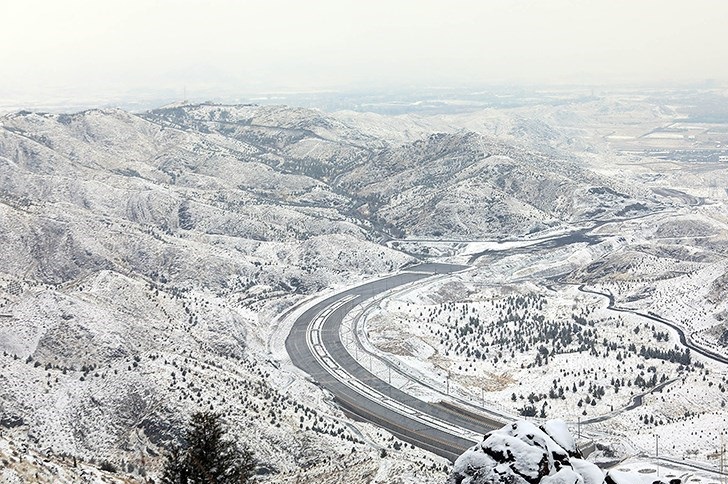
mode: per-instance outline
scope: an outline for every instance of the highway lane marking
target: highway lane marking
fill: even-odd
[[[499,428],[507,422],[495,420],[492,416],[478,413],[474,410],[462,409],[467,414],[461,414],[442,404],[439,408],[449,415],[453,415],[473,424],[495,428]],[[362,350],[372,358],[373,357],[382,363],[391,367],[391,369],[405,378],[406,382],[399,390],[405,393],[403,389],[410,384],[418,384],[431,389],[442,395],[442,392],[436,389],[431,385],[418,380],[410,375],[399,366],[395,366],[385,358],[376,355],[362,345]],[[362,342],[358,326],[359,321],[366,312],[386,298],[391,296],[385,291],[375,296],[372,301],[363,306],[358,316],[353,316],[350,325],[350,331],[355,340]],[[394,290],[393,294],[403,295],[416,290],[418,286],[411,286],[412,283],[420,283],[427,280],[430,285],[441,279],[448,277],[452,274],[435,272],[431,275],[438,276],[418,280],[403,284]],[[358,362],[356,355],[344,343],[344,348],[354,360]],[[382,380],[373,375],[373,378],[361,379],[362,383],[372,380]],[[463,404],[473,406],[468,401]],[[473,268],[467,268],[456,273]],[[342,319],[342,325],[340,329],[344,328]],[[456,404],[452,407],[459,408]]]
[[[395,428],[395,432],[405,436],[421,444],[425,447],[433,447],[432,442],[440,444],[444,447],[437,450],[453,449],[457,452],[447,452],[457,457],[469,447],[461,449],[452,443],[436,437],[423,435],[416,429],[402,426],[401,424],[385,417],[377,414],[361,406],[347,398],[342,397],[336,397],[347,406],[356,409],[355,415],[381,428],[381,423],[376,422],[375,420],[386,423],[390,429]],[[471,443],[471,446],[477,444],[481,439],[471,442],[468,439],[462,438]],[[430,426],[429,429],[440,430]],[[369,419],[364,415],[370,415]],[[421,439],[429,439],[429,441]],[[412,437],[412,434],[417,437]]]
[[[320,345],[321,341],[320,342],[319,331],[317,330],[312,330],[313,344],[316,345]]]
[[[499,428],[504,425],[504,422],[500,422],[487,415],[481,415],[474,412],[476,411],[465,408],[461,408],[460,406],[446,402],[440,402],[439,407],[448,413],[477,424],[484,424],[493,426],[495,428]]]
[[[348,302],[354,299],[359,295],[350,295],[337,300],[333,305],[329,306],[314,317],[309,325],[306,334],[306,341],[312,354],[317,361],[330,375],[343,384],[366,398],[378,403],[385,407],[398,413],[407,415],[413,420],[454,436],[468,440],[475,438],[475,442],[481,437],[481,433],[472,431],[453,424],[428,414],[419,411],[382,393],[375,389],[361,384],[354,376],[338,365],[328,353],[322,355],[319,350],[326,352],[323,344],[313,346],[312,335],[312,330],[320,332],[329,317]]]

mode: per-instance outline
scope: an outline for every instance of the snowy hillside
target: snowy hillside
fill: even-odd
[[[333,412],[312,385],[280,373],[276,363],[267,358],[274,316],[305,296],[328,287],[392,271],[413,260],[409,256],[372,242],[378,237],[367,220],[350,213],[354,202],[322,181],[269,166],[274,147],[263,150],[233,138],[197,130],[194,126],[169,127],[120,110],[95,110],[69,115],[18,113],[2,118],[0,132],[0,362],[0,411],[5,427],[28,446],[86,461],[104,459],[137,472],[156,472],[164,449],[177,438],[181,424],[194,409],[209,408],[225,413],[235,433],[244,436],[273,474],[303,467],[322,477],[332,472],[328,457],[340,451],[351,458],[353,468],[379,468],[378,436],[366,437]],[[394,470],[409,465],[406,455],[388,466]],[[442,473],[440,465],[431,461],[432,473]]]
[[[193,129],[251,147],[255,159],[277,169],[316,178],[353,201],[354,215],[364,218],[393,234],[415,236],[446,236],[459,238],[523,234],[574,222],[643,213],[669,203],[660,197],[640,187],[597,175],[579,165],[568,151],[549,148],[549,154],[533,150],[533,146],[542,146],[530,136],[539,137],[544,125],[518,117],[508,137],[498,138],[480,131],[454,130],[453,121],[439,119],[409,120],[393,125],[391,118],[368,115],[344,115],[328,116],[318,111],[277,107],[198,105],[154,110],[142,116],[162,126]],[[392,135],[411,128],[414,134],[403,138]],[[452,132],[437,132],[439,127]],[[461,120],[460,125],[471,126]]]
[[[70,114],[20,112],[0,117],[0,393],[0,426],[14,445],[39,455],[62,456],[87,467],[104,460],[136,479],[159,472],[164,450],[177,440],[187,415],[202,408],[220,412],[233,434],[257,452],[262,481],[441,482],[446,478],[446,461],[399,441],[374,425],[352,422],[332,401],[332,397],[291,365],[283,347],[286,315],[298,303],[396,271],[417,261],[413,254],[443,254],[474,269],[372,309],[368,322],[373,345],[426,373],[446,369],[460,389],[490,391],[488,398],[505,410],[597,417],[629,404],[638,392],[682,378],[705,390],[711,401],[692,417],[710,422],[707,407],[723,402],[724,374],[703,368],[701,360],[662,359],[661,365],[644,365],[645,359],[675,351],[676,335],[663,327],[649,328],[633,313],[617,318],[605,306],[608,295],[626,310],[669,312],[703,344],[717,346],[726,333],[726,216],[721,206],[638,173],[611,177],[608,167],[593,168],[596,155],[563,151],[578,145],[552,123],[581,121],[551,112],[544,122],[520,113],[406,119],[275,106],[181,104],[136,114],[117,109],[97,109]],[[589,375],[570,369],[567,355],[588,350]],[[661,419],[677,429],[681,408],[668,399]],[[646,420],[644,412],[615,420],[620,430]],[[527,389],[516,387],[536,370],[545,377]],[[535,328],[560,335],[545,349]],[[630,344],[645,344],[649,354],[626,354]],[[709,453],[693,439],[677,448]],[[502,239],[511,239],[513,253],[499,253]],[[53,467],[37,462],[39,474]],[[620,363],[606,360],[619,352]]]

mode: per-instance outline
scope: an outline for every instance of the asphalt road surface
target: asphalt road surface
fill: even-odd
[[[602,292],[587,288],[582,284],[577,288],[582,292],[603,296],[608,299],[608,308],[614,311],[632,313],[640,316],[666,325],[673,329],[677,332],[680,343],[691,350],[706,357],[723,364],[728,364],[728,358],[722,355],[709,350],[709,349],[694,344],[686,335],[684,330],[671,321],[663,318],[656,314],[649,312],[645,313],[638,310],[623,308],[616,306],[615,299],[612,294]]]
[[[296,320],[286,341],[286,349],[295,365],[310,375],[316,383],[333,394],[338,405],[351,416],[386,429],[400,439],[453,461],[465,450],[476,443],[473,434],[482,435],[500,426],[504,423],[455,406],[429,403],[418,399],[387,383],[359,364],[346,350],[340,338],[339,328],[345,315],[358,304],[382,292],[410,282],[425,279],[434,275],[458,271],[466,267],[444,264],[424,264],[408,268],[403,273],[356,287],[331,296],[308,309]],[[372,390],[372,395],[365,395],[360,391],[331,374],[327,367],[333,365],[342,369],[353,379]],[[309,326],[327,309],[329,310],[318,330],[314,346],[320,345],[322,351],[315,355],[308,340]],[[445,422],[451,426],[469,430],[471,438],[465,438],[463,432],[446,428],[437,422]],[[326,366],[321,362],[321,353],[327,354],[334,363],[325,358]],[[389,399],[398,402],[398,409],[386,403]]]

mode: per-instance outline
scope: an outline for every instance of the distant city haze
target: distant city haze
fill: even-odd
[[[477,86],[512,84],[666,84],[728,81],[728,2],[716,0],[640,0],[445,1],[413,0],[367,1],[331,0],[309,1],[86,0],[0,1],[0,102],[6,105],[80,99],[90,102],[132,97],[150,92],[165,93],[174,98],[297,91]]]

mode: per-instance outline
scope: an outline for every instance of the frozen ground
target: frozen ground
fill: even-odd
[[[727,348],[718,340],[725,330],[724,275],[726,271],[724,213],[713,204],[694,208],[687,212],[668,213],[603,226],[594,232],[602,236],[601,242],[592,245],[581,243],[547,249],[522,250],[531,244],[510,244],[515,250],[493,251],[472,270],[391,294],[363,312],[358,323],[381,357],[395,362],[402,370],[438,387],[427,398],[443,398],[448,393],[493,408],[503,414],[566,418],[575,430],[580,420],[582,431],[603,441],[624,444],[621,458],[654,452],[655,434],[659,437],[661,455],[715,468],[721,439],[727,438],[728,366],[690,351],[680,344],[677,333],[668,326],[633,313],[608,309],[608,297],[582,291],[580,285],[613,295],[618,307],[662,315],[691,336],[691,342],[725,355]]]
[[[674,120],[678,113],[636,101],[628,105],[612,97],[573,105],[470,112],[457,115],[385,117],[272,106],[179,105],[138,114],[105,108],[64,115],[20,112],[0,120],[0,409],[4,438],[22,454],[77,456],[83,466],[106,459],[137,476],[159,470],[162,450],[175,440],[187,414],[204,407],[222,412],[234,436],[254,446],[270,482],[443,482],[444,461],[393,440],[386,432],[347,419],[315,384],[288,364],[282,347],[288,323],[280,316],[310,297],[395,271],[418,256],[473,262],[473,271],[402,291],[362,311],[361,320],[378,352],[402,365],[392,378],[425,398],[438,398],[433,388],[494,407],[502,414],[532,413],[581,420],[592,435],[613,435],[629,453],[648,448],[655,431],[671,455],[710,462],[711,446],[721,430],[726,377],[724,368],[677,348],[674,331],[634,315],[607,310],[607,298],[578,290],[580,285],[612,295],[619,307],[657,313],[686,329],[695,343],[723,352],[728,276],[725,200],[728,177],[721,165],[694,165],[612,152],[606,135],[635,136]],[[546,248],[538,243],[595,226],[590,240]],[[631,400],[663,382],[663,392],[643,397],[652,407],[620,412]],[[428,384],[417,387],[401,374],[414,371]]]

